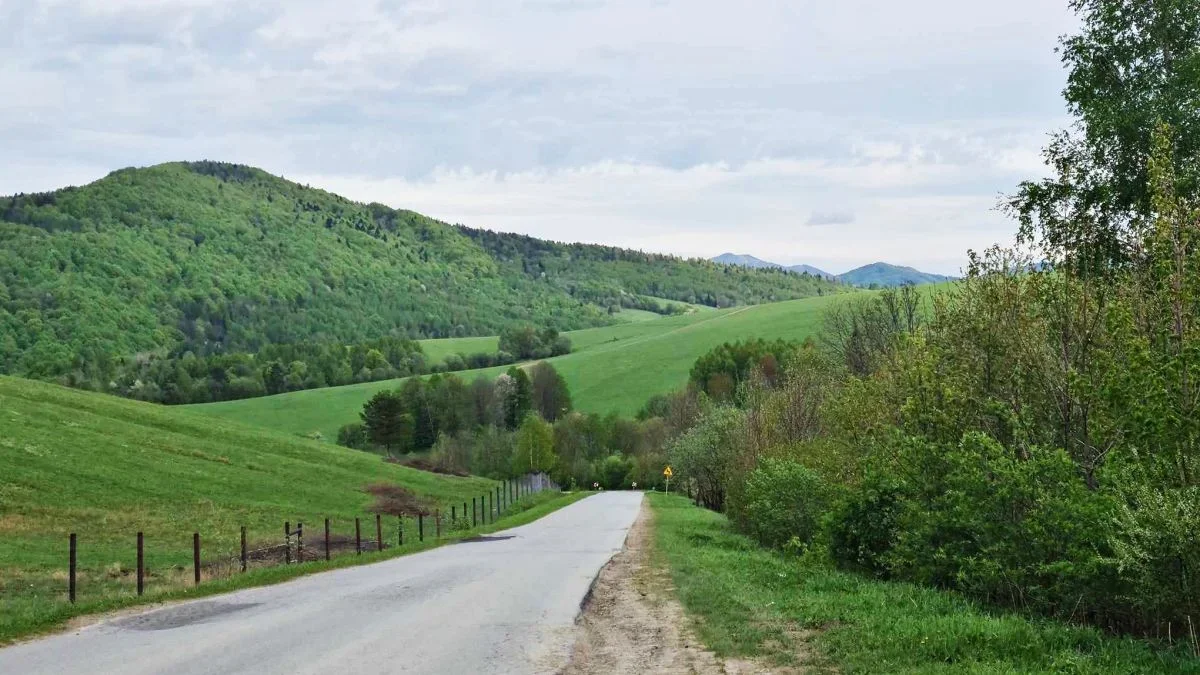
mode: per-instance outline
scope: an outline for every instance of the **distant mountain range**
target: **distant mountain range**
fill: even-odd
[[[729,253],[712,258],[713,262],[753,268],[775,268],[822,277],[855,286],[898,286],[908,284],[917,285],[944,282],[955,277],[923,272],[911,267],[901,266],[878,262],[859,267],[839,275],[832,274],[806,264],[787,266],[760,259],[750,255]]]

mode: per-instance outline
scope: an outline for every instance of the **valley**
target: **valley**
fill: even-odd
[[[684,385],[695,359],[724,342],[756,338],[801,340],[818,335],[822,312],[841,296],[833,296],[703,312],[569,332],[573,352],[549,360],[567,381],[577,410],[604,415],[611,413],[631,417],[654,395],[668,393]],[[389,380],[193,406],[196,412],[296,435],[320,434],[326,440],[336,439],[339,426],[356,421],[364,402],[376,392],[397,387],[401,381]],[[452,354],[496,350],[496,337],[425,340],[420,343],[430,359],[440,360]],[[493,378],[509,368],[502,366],[459,373],[464,378],[484,377]]]

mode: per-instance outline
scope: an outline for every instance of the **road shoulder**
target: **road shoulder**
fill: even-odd
[[[764,673],[775,672],[766,667],[749,661],[722,659],[703,647],[690,630],[683,608],[675,597],[670,577],[664,567],[654,561],[653,550],[654,515],[647,500],[643,500],[638,517],[627,537],[624,548],[603,567],[583,605],[579,621],[579,632],[570,663],[563,672],[568,675],[596,675],[620,672],[636,672],[703,675]]]

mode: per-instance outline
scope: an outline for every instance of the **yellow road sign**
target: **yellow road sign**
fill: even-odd
[[[670,466],[667,466],[662,474],[668,478],[674,475]]]

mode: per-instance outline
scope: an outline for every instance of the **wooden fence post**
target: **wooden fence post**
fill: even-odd
[[[361,555],[361,534],[360,519],[356,516],[355,521],[356,552],[356,555]]]
[[[285,544],[285,564],[291,564],[290,530],[290,522],[286,520],[284,524]]]
[[[476,497],[472,497],[472,527],[476,527],[478,524],[477,516]]]
[[[137,596],[143,595],[144,585],[144,559],[143,532],[138,532],[136,539],[137,567],[136,573],[137,577]]]
[[[77,545],[77,537],[76,533],[70,533],[69,538],[69,600],[73,605],[76,600]]]
[[[201,545],[200,536],[198,532],[193,533],[193,556],[194,578],[194,583],[198,586],[200,582],[200,549]]]
[[[241,572],[247,572],[248,555],[247,544],[246,527],[241,525],[240,532],[240,554]]]
[[[423,542],[423,514],[418,513],[418,528],[419,542]]]
[[[403,516],[398,514],[398,545],[403,547],[404,539],[404,533]]]
[[[435,539],[440,539],[441,529],[440,512],[440,508],[435,511]]]
[[[303,523],[298,521],[295,533],[297,541],[296,552],[296,563],[303,563],[302,546],[303,548]]]
[[[325,560],[329,561],[331,557],[330,548],[330,522],[329,518],[324,518],[324,538]]]
[[[383,545],[381,519],[381,514],[376,513],[376,518],[377,540],[377,551],[383,551]]]
[[[451,524],[452,526],[456,523],[457,519],[457,506],[452,504],[452,513]]]

